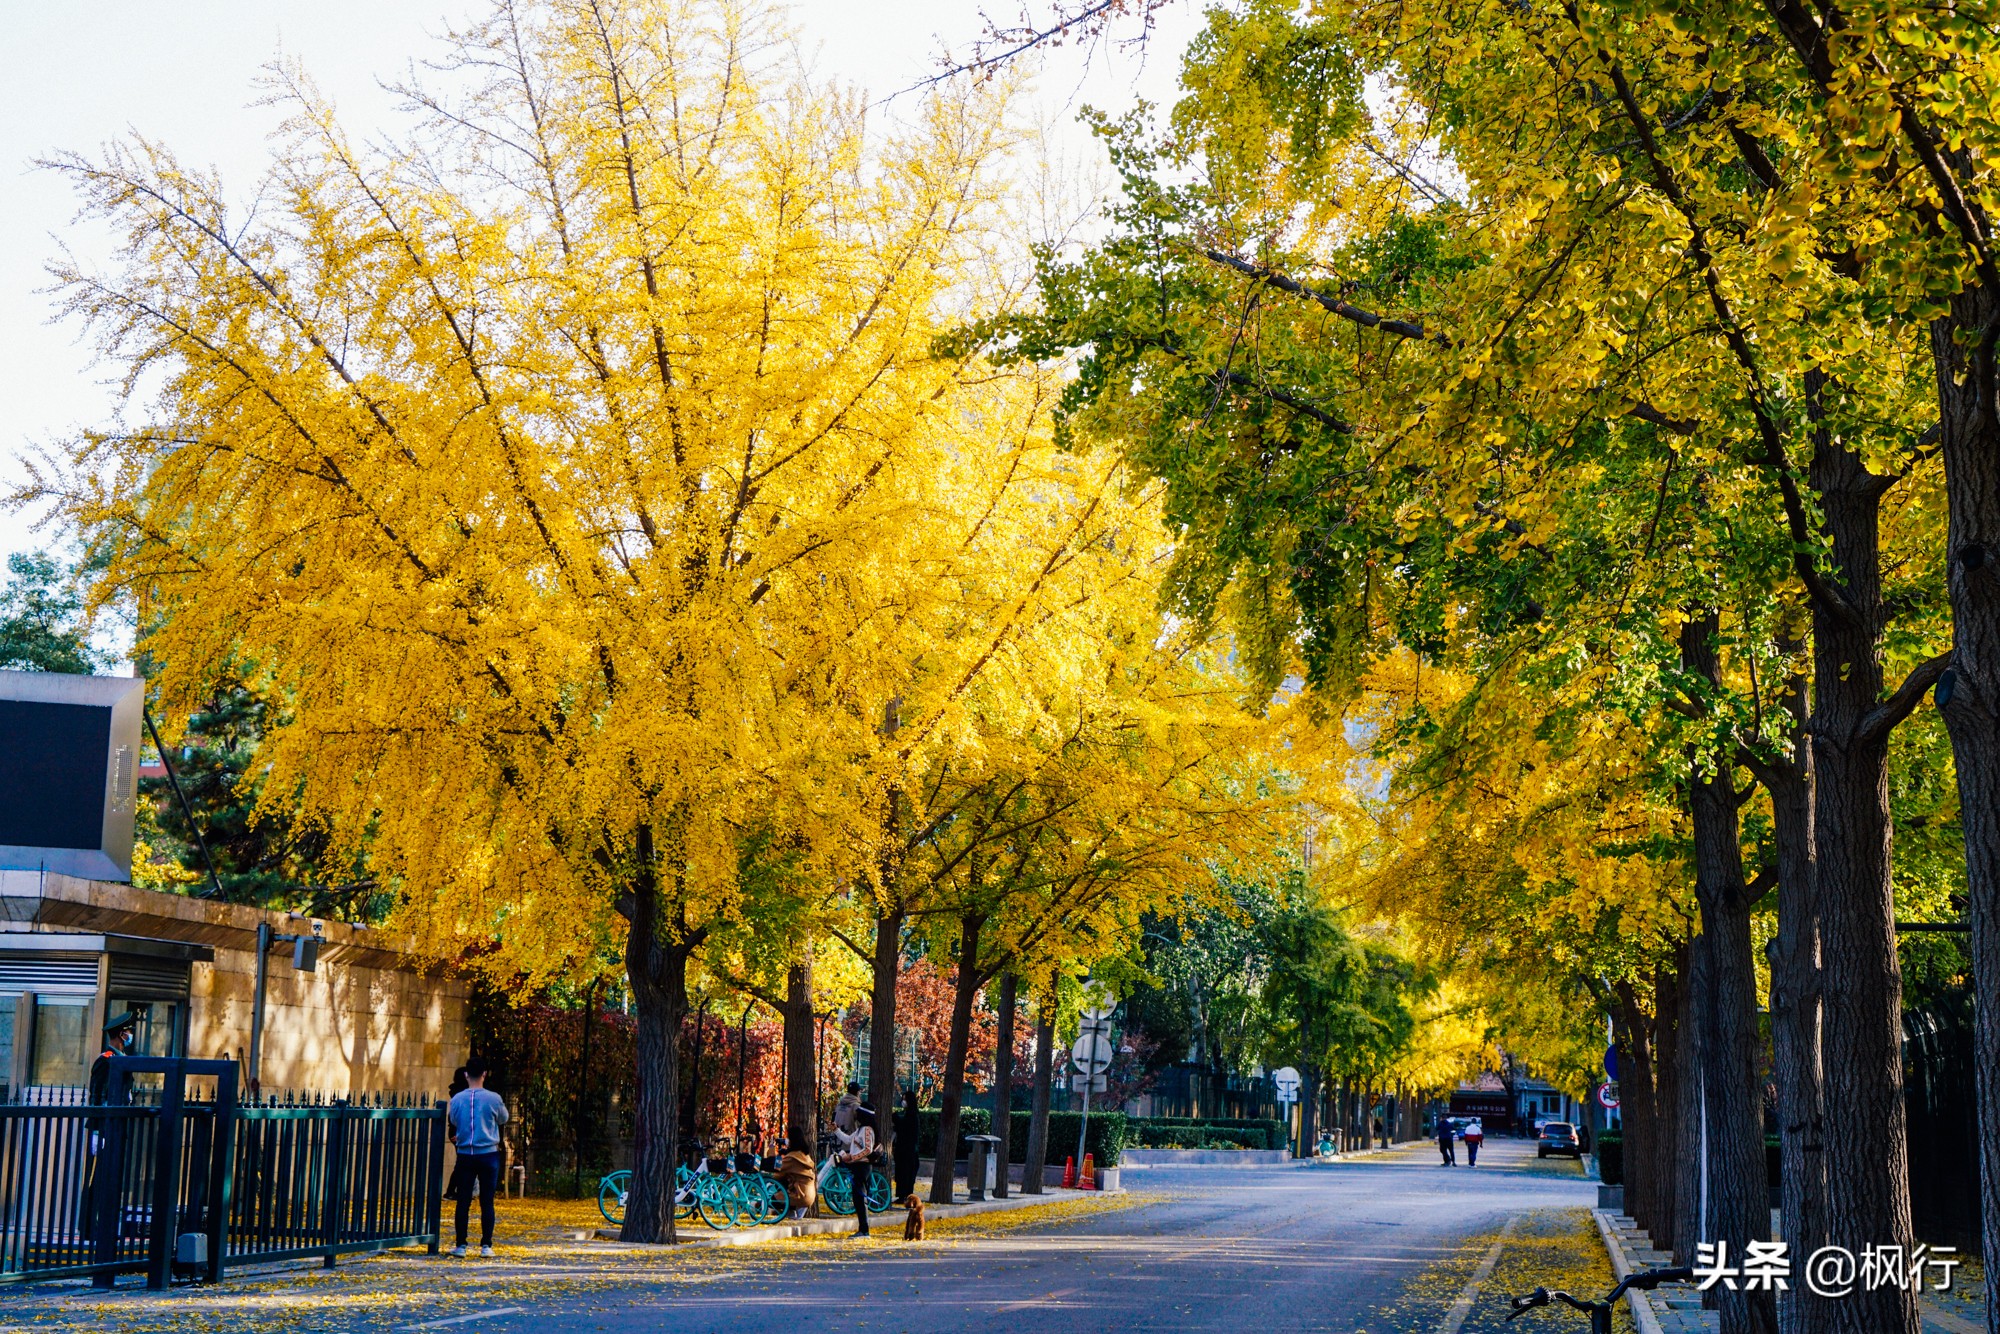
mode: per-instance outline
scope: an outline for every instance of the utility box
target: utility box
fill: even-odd
[[[967,1148],[967,1177],[969,1198],[974,1201],[986,1200],[996,1189],[997,1152],[998,1137],[990,1135],[969,1135],[964,1137]]]

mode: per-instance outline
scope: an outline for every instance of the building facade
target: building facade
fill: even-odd
[[[382,1094],[444,1095],[454,1071],[467,1057],[465,984],[420,965],[380,931],[46,872],[0,870],[0,1080],[13,1096],[50,1097],[85,1084],[107,1018],[130,1011],[139,1015],[139,1053],[235,1060],[249,1088],[259,929],[319,939],[311,971],[296,969],[290,946],[268,953],[258,1084],[264,1092],[297,1091],[336,1097]]]

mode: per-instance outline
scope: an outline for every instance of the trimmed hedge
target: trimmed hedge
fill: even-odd
[[[1090,1114],[1087,1151],[1095,1155],[1095,1165],[1100,1168],[1118,1166],[1121,1150],[1129,1143],[1127,1119],[1123,1113],[1094,1111]],[[1059,1181],[1063,1159],[1075,1155],[1081,1120],[1081,1112],[1052,1112],[1048,1116],[1047,1166]],[[1011,1116],[1010,1162],[1025,1163],[1032,1112],[1016,1111]]]
[[[919,1109],[918,1157],[935,1158],[940,1127],[941,1111],[937,1109]],[[961,1109],[959,1131],[960,1136],[991,1133],[991,1112],[985,1108],[966,1107]],[[964,1146],[961,1142],[954,1154],[955,1158],[964,1156]]]
[[[1088,1151],[1096,1155],[1096,1167],[1118,1166],[1119,1154],[1128,1141],[1126,1117],[1122,1113],[1093,1111],[1090,1116]],[[1050,1112],[1048,1119],[1048,1163],[1059,1172],[1064,1157],[1074,1155],[1082,1114],[1077,1112]],[[992,1133],[992,1116],[988,1109],[967,1107],[960,1112],[960,1141],[954,1157],[965,1156],[964,1136]],[[1025,1162],[1032,1112],[1015,1110],[1011,1115],[1010,1163]],[[919,1114],[919,1156],[935,1158],[941,1114],[937,1109],[922,1109]]]
[[[1607,1185],[1623,1185],[1623,1155],[1622,1134],[1614,1131],[1601,1131],[1596,1137],[1595,1151],[1600,1181]]]
[[[1128,1126],[1128,1148],[1187,1149],[1240,1149],[1263,1150],[1267,1144],[1262,1130],[1241,1130],[1202,1125],[1156,1128],[1154,1122],[1141,1122]]]
[[[1271,1150],[1287,1149],[1290,1144],[1289,1130],[1283,1121],[1271,1119],[1184,1118],[1150,1118],[1132,1121],[1128,1127],[1128,1143],[1160,1144],[1155,1135],[1183,1133],[1195,1127],[1249,1133],[1243,1147]]]

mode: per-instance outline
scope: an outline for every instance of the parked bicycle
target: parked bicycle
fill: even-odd
[[[1531,1293],[1512,1299],[1508,1322],[1531,1310],[1558,1302],[1589,1315],[1591,1320],[1591,1334],[1612,1334],[1612,1312],[1617,1302],[1629,1291],[1652,1291],[1663,1283],[1690,1281],[1694,1271],[1686,1266],[1633,1272],[1620,1281],[1602,1301],[1586,1302],[1564,1291],[1538,1287]]]
[[[683,1164],[677,1170],[675,1197],[675,1220],[689,1221],[697,1217],[714,1230],[779,1221],[788,1213],[788,1200],[782,1184],[759,1167],[744,1168],[735,1153],[724,1152],[721,1169],[712,1169],[706,1147],[696,1144],[694,1166]],[[601,1179],[598,1197],[600,1212],[614,1227],[622,1224],[630,1188],[630,1171],[611,1172]]]
[[[824,1211],[841,1216],[852,1216],[855,1212],[852,1190],[852,1179],[845,1166],[839,1162],[832,1137],[822,1136],[821,1143],[822,1158],[817,1177],[820,1206]],[[865,1200],[871,1213],[886,1211],[890,1205],[892,1185],[887,1175],[878,1167],[871,1167]]]

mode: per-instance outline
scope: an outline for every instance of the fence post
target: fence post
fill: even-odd
[[[427,1158],[426,1209],[428,1229],[430,1235],[429,1254],[434,1256],[439,1253],[442,1236],[442,1211],[443,1165],[445,1142],[445,1103],[434,1103],[435,1115],[425,1119],[429,1141]]]
[[[233,1063],[216,1074],[217,1081],[208,1196],[210,1200],[208,1282],[217,1284],[223,1277],[230,1219],[233,1211],[234,1167],[237,1120],[237,1072]]]
[[[178,1227],[181,1146],[184,1112],[185,1075],[171,1068],[166,1074],[157,1121],[147,1286],[152,1290],[169,1289]]]
[[[323,1259],[323,1269],[335,1268],[337,1246],[340,1240],[341,1212],[345,1205],[349,1126],[348,1105],[343,1101],[336,1101],[330,1109],[332,1113],[328,1121],[325,1160],[326,1183],[322,1200],[322,1233],[326,1250]]]

